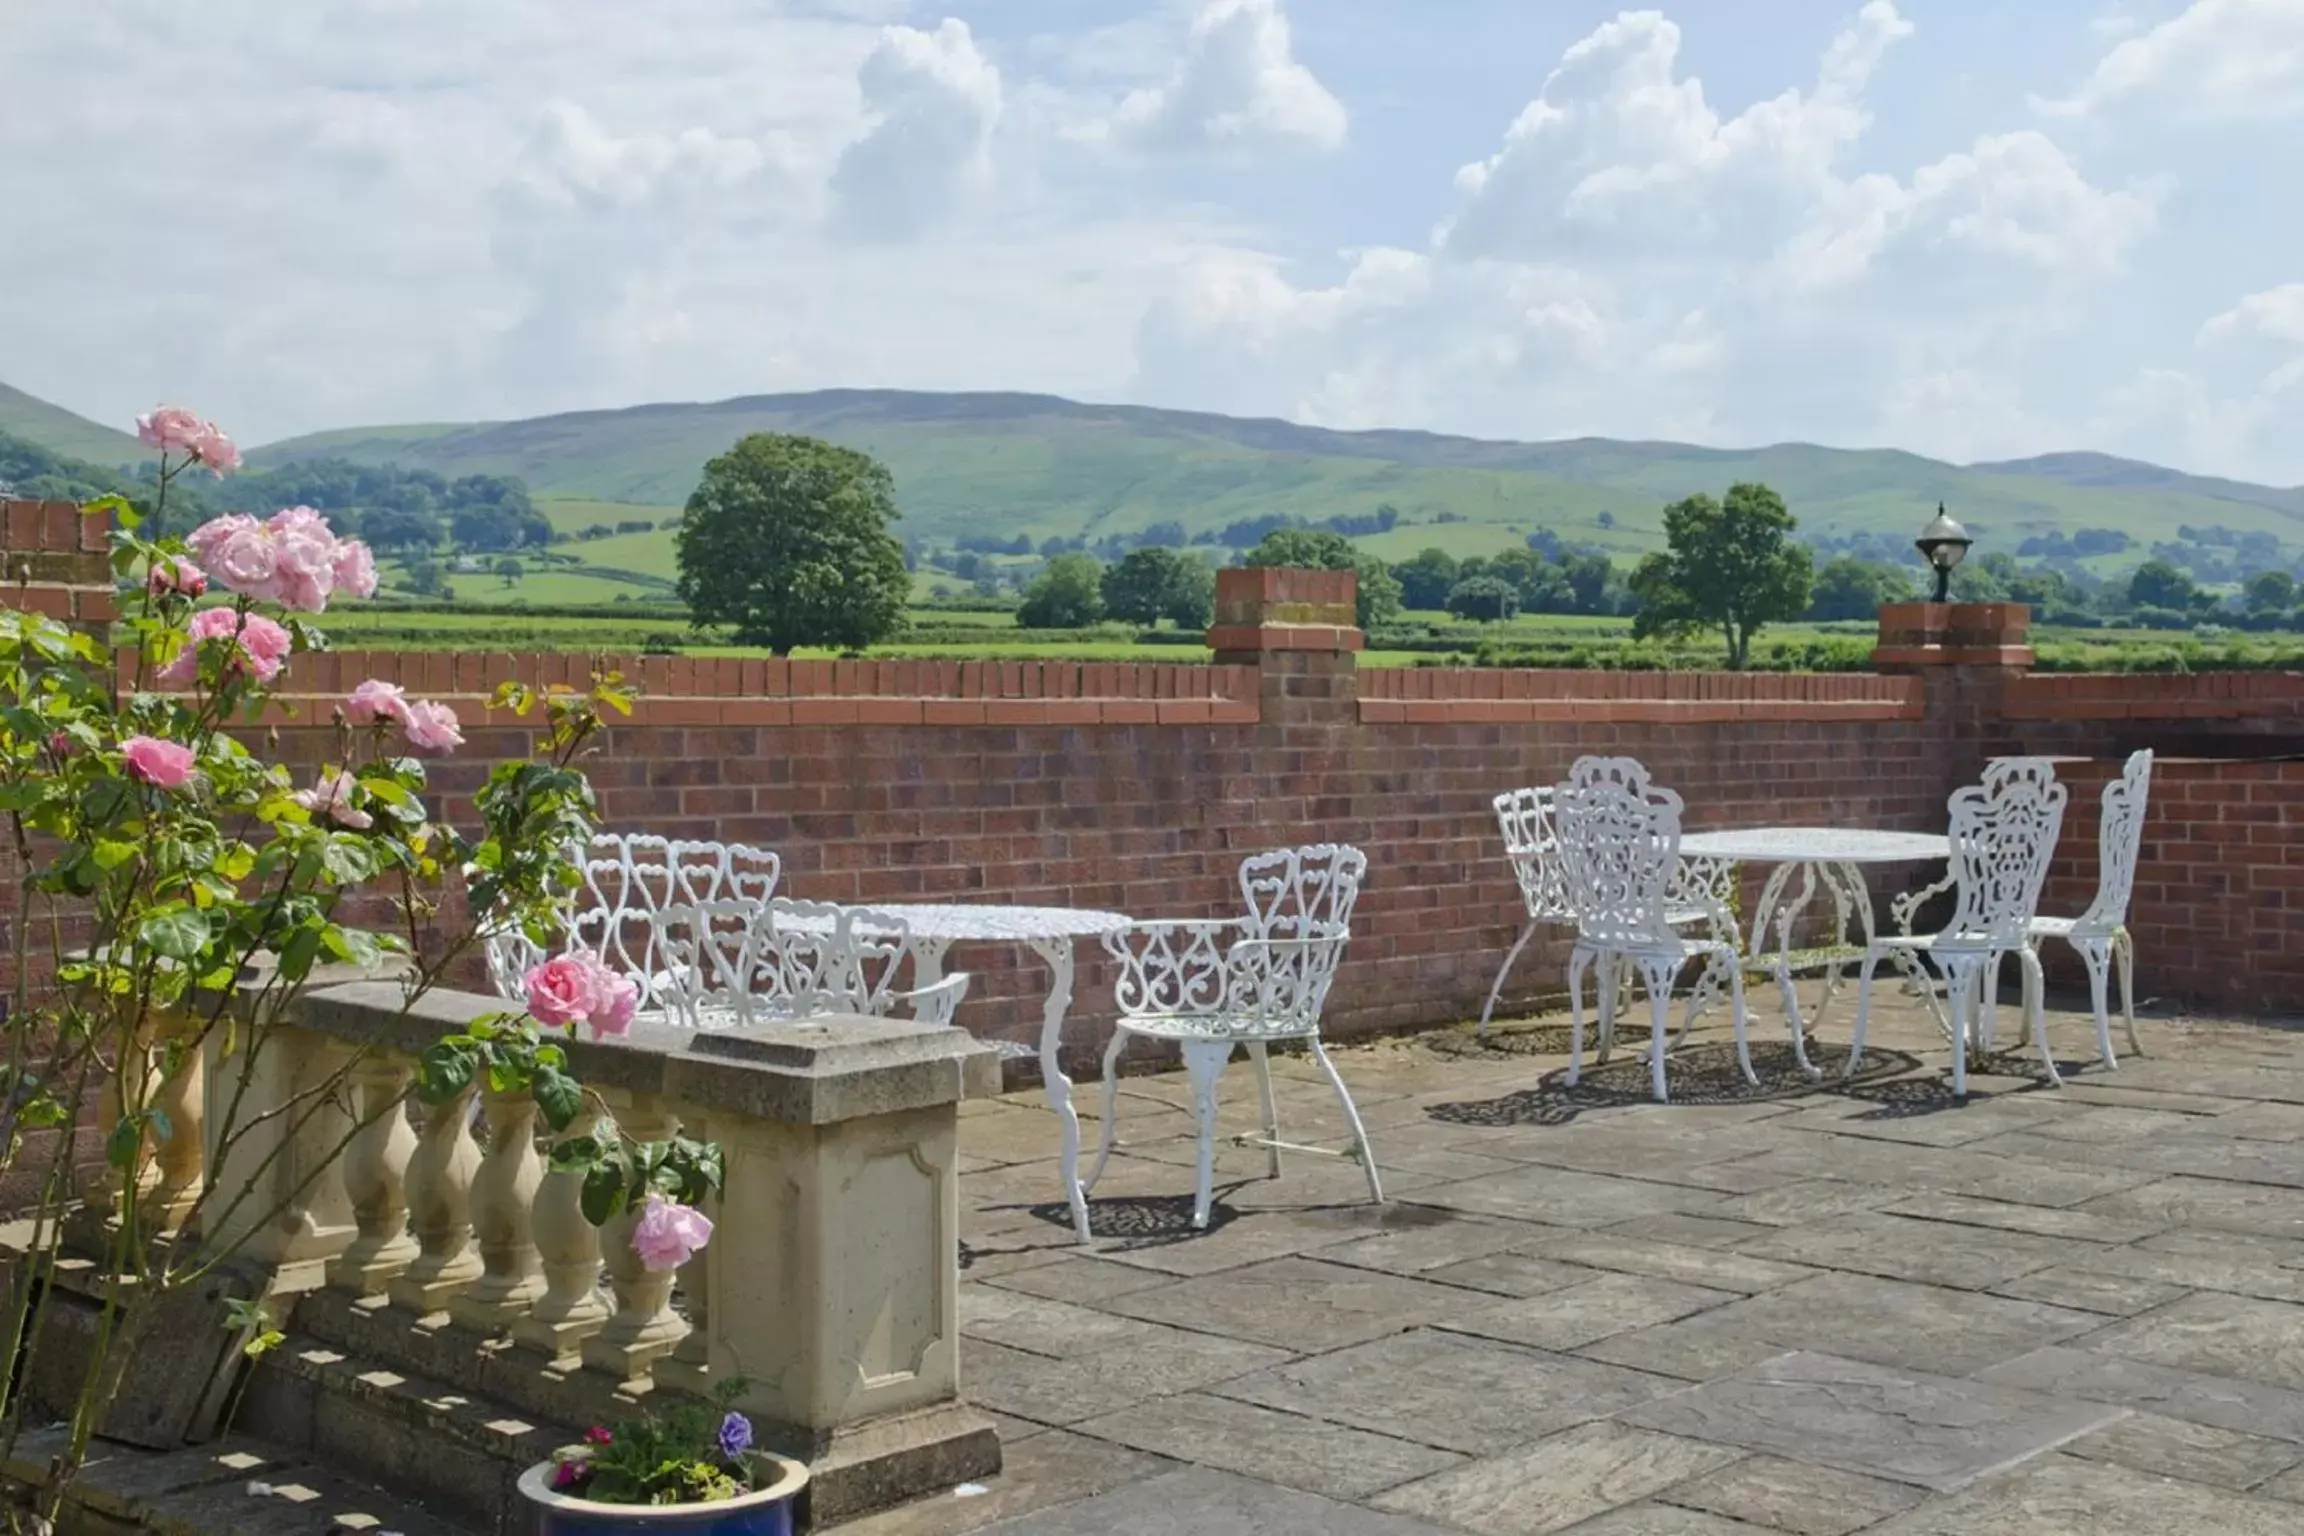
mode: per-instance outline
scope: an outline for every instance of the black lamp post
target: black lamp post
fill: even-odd
[[[1943,603],[1948,601],[1950,574],[1961,563],[1973,542],[1960,523],[1950,517],[1940,502],[1937,515],[1922,531],[1915,545],[1936,573],[1936,585],[1932,602]]]

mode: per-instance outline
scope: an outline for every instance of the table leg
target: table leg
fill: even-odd
[[[934,986],[944,978],[943,961],[949,947],[949,941],[938,939],[918,939],[911,944],[913,968],[912,984],[915,991],[923,991]]]
[[[1755,912],[1753,929],[1754,959],[1760,958],[1773,922],[1777,955],[1772,969],[1784,1003],[1790,1039],[1796,1063],[1803,1074],[1813,1079],[1821,1074],[1806,1057],[1805,1044],[1806,1030],[1791,969],[1791,937],[1795,920],[1813,899],[1816,877],[1814,867],[1804,862],[1777,863],[1764,885]],[[1788,906],[1784,901],[1785,888],[1796,870],[1803,880],[1798,896]]]
[[[1062,1027],[1073,993],[1074,957],[1072,940],[1066,938],[1028,940],[1029,946],[1051,969],[1051,985],[1044,1009],[1040,1046],[1040,1058],[1046,1102],[1059,1120],[1061,1136],[1060,1173],[1077,1240],[1084,1245],[1091,1241],[1087,1203],[1079,1178],[1080,1122],[1071,1095],[1072,1084],[1060,1064]]]

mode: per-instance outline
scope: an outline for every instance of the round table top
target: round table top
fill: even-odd
[[[955,942],[1031,941],[1096,936],[1128,925],[1133,920],[1121,913],[1089,909],[991,904],[861,902],[856,906],[904,920],[911,938]]]
[[[1679,848],[1683,856],[1755,862],[1800,862],[1861,864],[1940,861],[1950,858],[1949,839],[1944,835],[1855,828],[1795,827],[1767,827],[1686,834]]]

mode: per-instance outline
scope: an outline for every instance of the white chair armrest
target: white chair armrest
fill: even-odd
[[[970,973],[956,972],[945,976],[932,986],[894,994],[889,1001],[904,1008],[919,1022],[940,1027],[950,1027],[971,980]]]

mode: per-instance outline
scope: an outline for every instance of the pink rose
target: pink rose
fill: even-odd
[[[365,543],[357,539],[345,539],[337,544],[334,557],[334,578],[336,586],[363,599],[373,597],[378,585],[377,573],[372,553]]]
[[[139,440],[146,445],[160,448],[164,453],[171,450],[192,451],[202,436],[216,429],[185,407],[165,406],[137,419]]]
[[[707,1245],[713,1233],[713,1223],[698,1210],[652,1193],[634,1229],[632,1247],[648,1271],[676,1270]]]
[[[60,761],[73,757],[76,753],[74,740],[67,732],[60,730],[51,734],[48,743],[48,749],[53,757]]]
[[[270,537],[275,564],[273,595],[285,606],[307,612],[323,612],[334,586],[337,542],[324,517],[312,508],[300,506],[277,512],[263,527]]]
[[[188,446],[193,456],[219,479],[227,471],[238,467],[242,457],[231,439],[212,423],[204,423],[201,431]]]
[[[187,632],[187,644],[156,676],[162,684],[174,687],[190,686],[197,681],[201,645],[209,640],[235,638],[237,655],[225,666],[225,676],[244,671],[261,684],[268,684],[278,675],[293,646],[292,637],[276,622],[257,614],[241,615],[231,608],[209,608],[194,615]]]
[[[633,978],[611,970],[596,957],[591,957],[596,968],[594,1004],[586,1020],[594,1038],[622,1038],[627,1035],[639,1002],[639,990]]]
[[[154,559],[148,575],[148,590],[154,596],[178,594],[188,597],[199,597],[208,589],[207,573],[185,556],[162,555]]]
[[[355,809],[352,803],[352,792],[356,781],[350,773],[335,769],[323,770],[313,788],[296,792],[291,798],[316,818],[323,818],[348,829],[365,830],[372,826],[373,818],[367,813]]]
[[[450,708],[435,701],[420,700],[407,704],[403,725],[410,744],[420,751],[450,751],[464,744],[457,717]]]
[[[407,718],[409,703],[401,686],[378,679],[369,679],[358,685],[346,701],[344,708],[347,719],[355,725],[366,725],[384,721],[403,722]]]
[[[572,952],[556,956],[529,969],[523,980],[528,1012],[540,1023],[550,1027],[572,1026],[588,1018],[596,1005],[600,964],[590,953]]]
[[[245,514],[231,514],[202,525],[185,538],[188,548],[229,590],[260,599],[280,600],[280,554],[277,538],[268,526]]]
[[[144,782],[163,789],[171,790],[181,787],[191,776],[195,759],[192,749],[184,745],[144,735],[136,735],[123,742],[123,760],[129,773]]]

